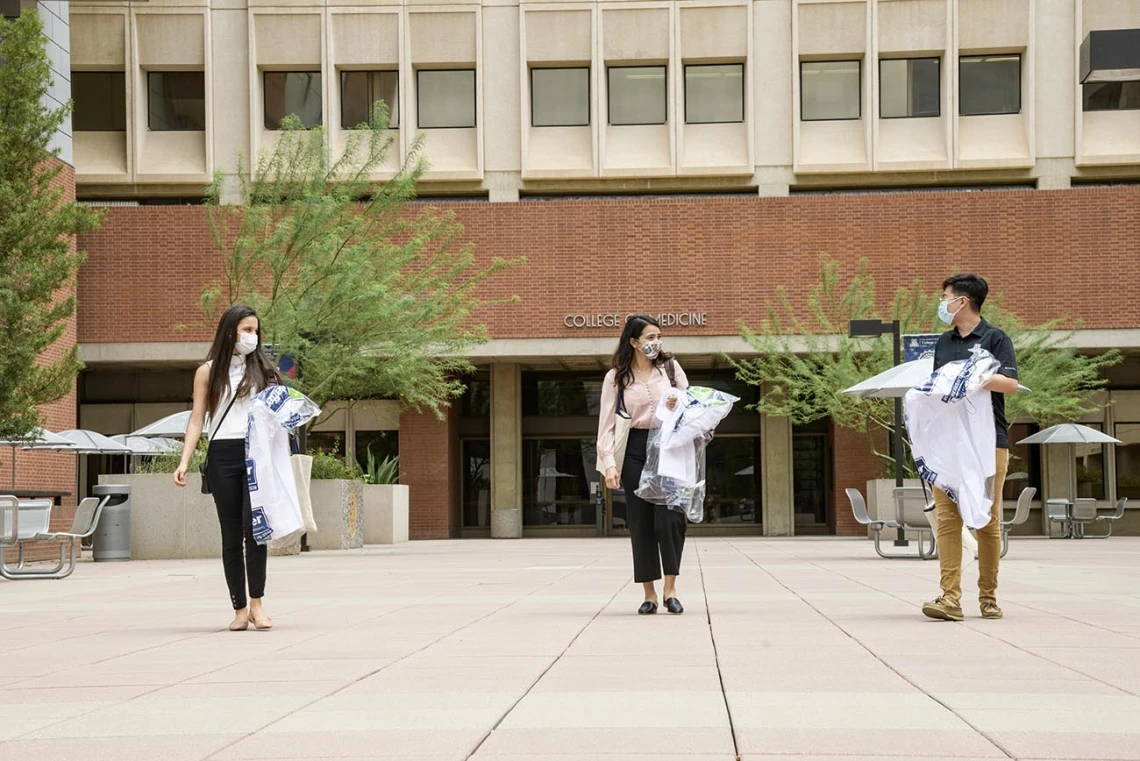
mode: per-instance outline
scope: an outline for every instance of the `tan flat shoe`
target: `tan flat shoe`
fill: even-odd
[[[228,627],[229,631],[244,631],[248,628],[250,621],[250,617],[248,614],[244,616],[237,615]]]
[[[251,614],[250,621],[256,630],[270,630],[273,626],[272,619],[267,616],[263,618],[259,619]]]

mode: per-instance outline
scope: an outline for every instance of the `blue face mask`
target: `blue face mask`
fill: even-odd
[[[949,302],[940,300],[938,308],[938,317],[947,325],[953,325],[953,319],[956,314],[949,311]],[[951,301],[956,301],[959,299],[954,299]]]

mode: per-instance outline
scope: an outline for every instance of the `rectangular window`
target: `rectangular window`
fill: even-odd
[[[321,74],[318,70],[304,72],[264,72],[264,125],[266,130],[278,130],[286,116],[293,115],[298,117],[303,128],[312,129],[321,126],[323,114],[323,95]]]
[[[1140,81],[1125,81],[1087,84],[1083,85],[1083,111],[1132,110],[1140,109]]]
[[[148,128],[153,131],[204,131],[206,122],[205,113],[204,72],[148,72]]]
[[[880,60],[880,118],[911,118],[940,116],[940,58],[916,58]]]
[[[399,103],[398,99],[399,77],[398,71],[341,71],[341,128],[349,131],[365,123],[376,128],[373,118],[374,107],[379,102],[383,102],[388,110],[388,128],[395,129],[399,127]]]
[[[596,505],[593,483],[598,481],[599,475],[593,467],[596,462],[596,442],[594,438],[523,439],[523,524],[528,527],[593,526],[596,521]]]
[[[1117,498],[1126,497],[1134,501],[1140,499],[1140,423],[1128,422],[1116,422],[1114,426],[1114,436],[1124,444],[1115,446],[1117,490]]]
[[[462,492],[463,514],[463,527],[468,528],[486,528],[490,526],[490,498],[491,448],[489,439],[469,439],[461,442],[461,452],[463,476]]]
[[[444,128],[472,128],[476,126],[476,104],[475,69],[462,70],[422,70],[417,72],[417,106],[418,126],[423,129]]]
[[[684,69],[685,79],[685,121],[690,124],[713,123],[738,123],[744,121],[744,78],[743,63],[709,65],[686,65]]]
[[[78,72],[72,71],[73,131],[126,131],[126,108],[125,73],[120,71]]]
[[[861,61],[802,61],[800,65],[801,105],[801,121],[807,121],[861,119]]]
[[[666,101],[666,66],[643,66],[639,67],[612,67],[608,69],[608,112],[610,125],[653,125],[666,123],[667,118]]]
[[[590,122],[590,104],[589,67],[575,68],[536,68],[531,70],[531,105],[532,127],[545,127],[588,126]]]
[[[1021,56],[1016,54],[983,56],[965,56],[960,58],[959,85],[959,112],[961,116],[1017,114],[1021,112]]]

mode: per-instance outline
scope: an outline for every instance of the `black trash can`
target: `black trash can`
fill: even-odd
[[[130,540],[130,505],[131,486],[124,484],[100,484],[93,487],[94,494],[100,498],[110,497],[103,509],[96,530],[93,535],[93,558],[95,562],[129,561],[131,557]]]

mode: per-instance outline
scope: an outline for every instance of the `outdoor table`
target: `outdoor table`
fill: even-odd
[[[52,499],[55,506],[60,506],[63,498],[71,495],[71,491],[57,490],[39,490],[20,487],[0,487],[0,493],[11,495],[21,499],[43,499],[48,498]]]

